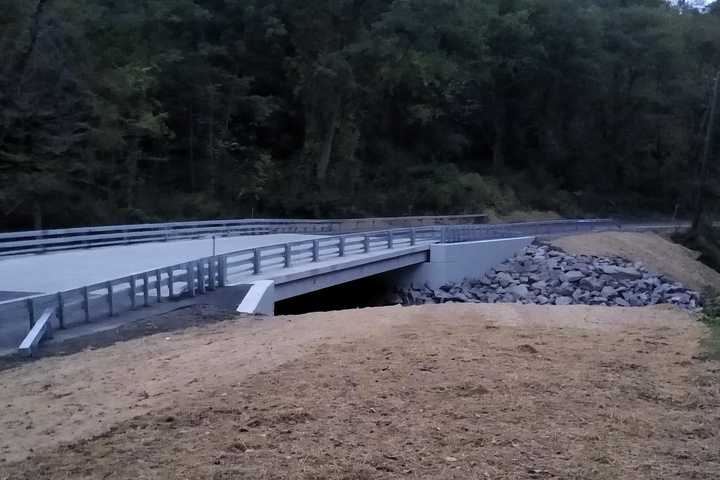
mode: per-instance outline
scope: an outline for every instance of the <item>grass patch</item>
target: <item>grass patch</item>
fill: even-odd
[[[704,293],[705,300],[701,320],[710,327],[711,332],[709,336],[705,341],[705,346],[708,351],[709,357],[716,360],[720,360],[720,292],[713,290]]]

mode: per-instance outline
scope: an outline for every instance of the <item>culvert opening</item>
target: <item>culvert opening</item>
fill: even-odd
[[[373,307],[387,306],[398,302],[393,302],[395,288],[384,273],[335,286],[275,303],[275,315],[295,315],[307,313]]]

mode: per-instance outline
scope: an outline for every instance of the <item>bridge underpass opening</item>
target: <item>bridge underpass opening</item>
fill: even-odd
[[[392,273],[383,273],[323,289],[277,302],[275,308],[275,315],[296,315],[315,312],[321,312],[393,305],[395,287],[392,280]]]

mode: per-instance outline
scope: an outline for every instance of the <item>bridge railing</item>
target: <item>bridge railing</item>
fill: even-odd
[[[452,243],[524,236],[549,236],[600,231],[617,230],[622,227],[619,223],[611,219],[577,219],[573,220],[558,220],[497,224],[471,225],[447,226],[442,228],[441,239],[442,243]]]
[[[51,294],[34,295],[0,302],[0,335],[7,331],[7,324],[25,322],[27,328],[16,332],[18,343],[33,326],[41,314],[49,308],[56,310],[54,328],[62,329],[74,325],[93,322],[132,310],[186,297],[192,297],[244,280],[274,272],[287,271],[309,264],[318,263],[344,257],[359,257],[385,250],[402,249],[439,242],[445,243],[517,236],[557,234],[573,232],[615,229],[615,224],[609,220],[577,221],[536,222],[520,224],[452,226],[399,229],[339,235],[243,250],[194,260],[170,266],[137,273],[95,284]]]
[[[168,301],[196,296],[254,276],[343,257],[357,256],[384,250],[407,247],[439,241],[442,232],[436,227],[413,229],[400,229],[360,234],[347,234],[249,249],[194,260],[170,266],[137,273],[99,283],[55,293],[34,295],[0,302],[0,332],[4,331],[3,327],[9,323],[25,322],[26,328],[15,333],[19,342],[24,334],[32,328],[42,312],[52,308],[56,312],[54,328],[62,329],[72,326],[112,317],[122,313]]]
[[[339,230],[339,222],[332,220],[266,220],[244,219],[242,220],[227,220],[129,225],[122,225],[0,233],[0,256],[17,254],[36,253],[92,247],[198,238],[211,235],[220,236],[257,235],[283,233],[331,234]]]

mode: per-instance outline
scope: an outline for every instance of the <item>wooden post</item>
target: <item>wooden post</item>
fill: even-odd
[[[107,282],[107,294],[108,298],[107,299],[108,303],[109,315],[110,317],[114,316],[113,301],[113,287],[112,282]]]
[[[84,318],[86,323],[90,323],[90,311],[89,296],[89,292],[88,287],[83,287],[82,292],[83,298],[83,302]]]
[[[65,329],[64,319],[65,321],[65,307],[64,298],[62,292],[57,292],[57,301],[58,305],[57,312],[58,324],[60,329]]]
[[[149,306],[149,275],[146,271],[144,274],[143,272],[143,294],[144,306],[147,307]]]

